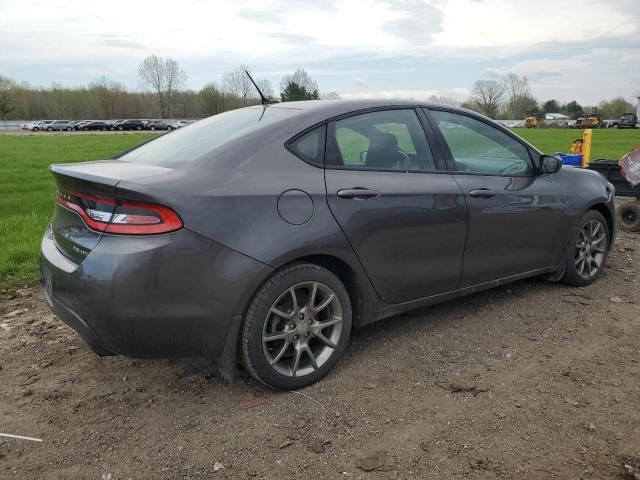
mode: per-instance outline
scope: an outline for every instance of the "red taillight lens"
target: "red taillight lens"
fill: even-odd
[[[79,214],[88,227],[99,232],[128,235],[146,235],[167,233],[178,230],[183,227],[183,223],[177,214],[171,209],[161,205],[139,202],[117,200],[65,190],[59,190],[57,200],[60,205]]]

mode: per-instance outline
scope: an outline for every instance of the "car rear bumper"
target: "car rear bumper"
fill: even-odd
[[[40,263],[41,283],[45,297],[54,313],[77,332],[98,355],[120,354],[140,358],[156,358],[202,356],[218,360],[228,341],[237,341],[228,338],[234,322],[241,318],[246,305],[259,285],[271,272],[271,268],[255,260],[185,229],[166,235],[135,237],[104,235],[98,244],[79,265],[74,263],[61,253],[56,246],[49,227],[42,241]]]

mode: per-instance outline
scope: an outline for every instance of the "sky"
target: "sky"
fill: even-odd
[[[232,70],[242,63],[249,65],[256,78],[271,80],[277,93],[282,76],[300,67],[308,71],[323,92],[336,91],[344,98],[403,98],[424,99],[436,94],[466,100],[476,79],[497,79],[509,72],[528,76],[533,95],[540,100],[555,99],[593,105],[601,100],[622,96],[633,102],[640,93],[640,0],[267,0],[257,1],[177,0],[107,0],[0,0],[0,74],[38,86],[49,86],[54,83],[69,86],[85,85],[104,75],[133,89],[138,88],[137,67],[150,54],[175,58],[188,75],[187,86],[196,90],[210,81],[220,81],[223,72]]]

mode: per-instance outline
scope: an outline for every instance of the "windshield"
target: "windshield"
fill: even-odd
[[[298,109],[271,106],[267,107],[257,106],[234,110],[210,117],[165,135],[141,146],[124,155],[120,159],[132,162],[143,163],[161,166],[175,166],[196,160],[205,154],[227,142],[294,114]]]

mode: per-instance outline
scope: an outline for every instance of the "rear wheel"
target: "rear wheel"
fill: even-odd
[[[633,201],[628,201],[617,207],[617,222],[621,229],[628,232],[640,231],[640,203]]]
[[[286,390],[298,389],[316,382],[322,378],[333,368],[349,339],[351,327],[351,303],[344,285],[333,273],[321,267],[310,264],[296,264],[279,271],[261,287],[251,302],[243,324],[241,347],[243,360],[246,368],[255,378],[272,388]]]
[[[594,210],[590,210],[581,219],[568,247],[565,270],[562,280],[566,283],[575,286],[586,286],[595,281],[602,271],[608,252],[610,233],[605,219],[602,214]]]

